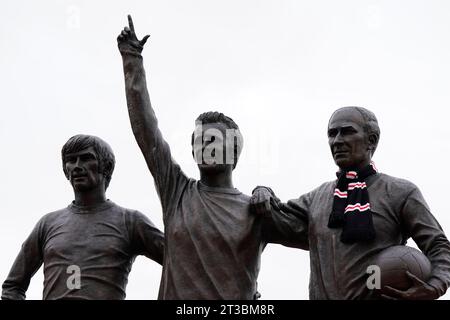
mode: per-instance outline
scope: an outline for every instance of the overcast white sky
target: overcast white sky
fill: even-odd
[[[450,143],[449,145],[450,1],[370,1],[230,0],[105,1],[18,0],[3,1],[0,13],[0,78],[1,96],[0,138],[2,179],[0,185],[0,282],[4,281],[22,243],[42,215],[68,205],[74,196],[62,170],[59,150],[69,137],[78,133],[96,134],[110,143],[116,155],[117,164],[107,196],[120,205],[145,212],[159,228],[163,228],[160,204],[150,175],[132,134],[126,107],[122,66],[116,43],[116,36],[127,23],[126,14],[132,14],[138,36],[152,34],[143,53],[151,98],[163,133],[179,163],[188,175],[198,177],[197,168],[191,155],[190,138],[197,115],[204,111],[218,110],[232,117],[240,127],[244,137],[244,148],[234,176],[234,185],[248,195],[256,184],[270,185],[283,200],[296,197],[333,178],[336,169],[327,146],[326,129],[329,117],[336,108],[348,105],[363,105],[376,113],[381,127],[381,140],[374,159],[380,171],[410,180],[418,185],[445,231],[450,232],[450,206],[448,194]],[[270,244],[263,255],[258,287],[263,299],[308,299],[309,260],[307,252]],[[127,299],[156,299],[158,291],[161,267],[141,256],[134,264],[127,289]],[[33,278],[27,295],[29,299],[42,299],[42,268]]]

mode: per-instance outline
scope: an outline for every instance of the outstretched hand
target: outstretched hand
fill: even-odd
[[[132,53],[142,53],[143,47],[150,35],[147,35],[142,38],[142,40],[138,40],[135,32],[134,25],[132,20],[131,15],[128,15],[128,22],[129,26],[126,26],[122,31],[117,38],[118,45],[120,52],[125,53],[125,52]]]
[[[412,280],[413,286],[408,289],[403,291],[387,286],[384,287],[385,294],[381,295],[382,298],[388,300],[428,300],[437,299],[438,295],[435,289],[408,271],[406,271],[407,276]]]

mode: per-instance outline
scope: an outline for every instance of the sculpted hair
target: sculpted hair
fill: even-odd
[[[201,122],[202,124],[221,123],[225,125],[227,129],[231,129],[235,130],[236,139],[234,139],[234,160],[233,169],[235,168],[239,158],[241,152],[243,147],[243,138],[238,126],[233,119],[227,116],[222,113],[213,111],[209,111],[201,114],[197,117],[196,122]],[[191,142],[192,147],[194,143],[194,133],[192,133]]]
[[[88,148],[92,146],[98,158],[99,164],[99,171],[104,175],[105,179],[105,189],[107,189],[111,180],[112,174],[114,170],[115,164],[115,157],[110,145],[100,138],[96,136],[79,134],[72,137],[66,142],[62,148],[61,152],[63,167],[64,172],[67,178],[67,173],[65,167],[65,156],[68,154],[78,152]]]

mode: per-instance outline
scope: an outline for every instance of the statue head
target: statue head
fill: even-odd
[[[337,110],[332,114],[328,124],[328,137],[330,149],[335,163],[343,170],[357,170],[369,164],[374,153],[377,147],[380,136],[380,131],[377,119],[374,113],[362,107],[352,107],[344,107]]]
[[[216,112],[205,112],[198,116],[196,120],[196,126],[191,139],[192,153],[199,167],[200,171],[223,171],[230,167],[232,171],[236,167],[243,145],[243,138],[238,126],[231,118],[226,116],[222,113]]]
[[[80,134],[72,137],[64,144],[61,153],[64,172],[67,178],[71,183],[75,190],[82,190],[86,191],[96,187],[103,182],[105,191],[108,187],[111,179],[115,164],[115,159],[114,154],[110,146],[103,140],[98,137],[90,135],[84,135]]]

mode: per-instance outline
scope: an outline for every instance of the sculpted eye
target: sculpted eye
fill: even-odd
[[[66,157],[65,160],[66,163],[71,163],[75,162],[75,158],[73,157]]]
[[[337,133],[337,130],[328,130],[328,137],[335,137]]]
[[[95,159],[94,155],[90,154],[87,154],[83,155],[79,158],[82,158],[80,159],[84,161],[95,160]]]
[[[347,135],[352,134],[357,132],[357,130],[352,127],[347,127],[349,128],[343,128],[342,130],[342,134]]]

